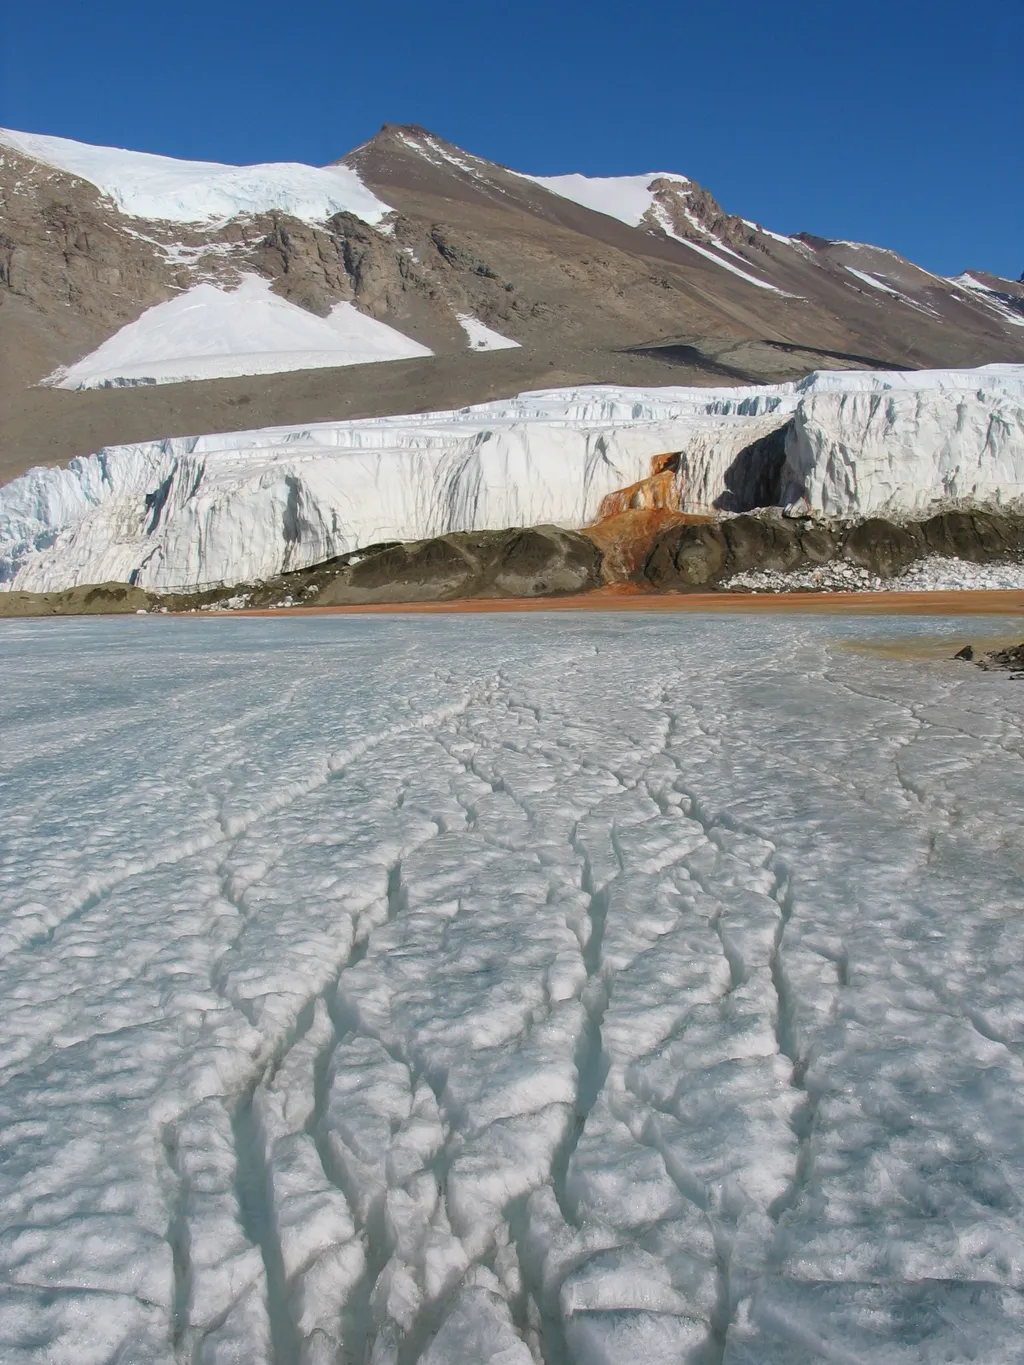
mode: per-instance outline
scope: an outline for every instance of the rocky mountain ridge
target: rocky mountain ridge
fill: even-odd
[[[782,380],[818,367],[969,365],[1024,358],[1024,286],[975,271],[944,281],[880,247],[777,234],[725,211],[707,190],[679,174],[596,181],[577,176],[532,178],[463,151],[418,127],[387,126],[336,164],[357,182],[376,222],[343,210],[317,220],[315,208],[274,209],[273,167],[241,169],[263,173],[272,187],[246,199],[247,211],[202,222],[163,218],[143,218],[130,196],[118,198],[59,162],[90,167],[104,148],[76,160],[50,140],[0,134],[0,343],[5,361],[0,382],[0,479],[113,441],[251,426],[253,399],[267,424],[292,418],[299,386],[308,410],[323,418],[451,406],[542,382],[692,382]],[[50,374],[90,353],[120,328],[206,281],[228,292],[249,275],[269,281],[274,295],[319,318],[345,303],[432,350],[433,359],[338,369],[296,380],[283,374],[261,378],[257,393],[244,377],[175,385],[175,393],[68,395],[36,387]],[[518,346],[495,357],[467,353],[466,318]]]

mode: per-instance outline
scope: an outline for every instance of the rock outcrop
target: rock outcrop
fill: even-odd
[[[160,606],[159,598],[142,590],[122,583],[105,583],[73,588],[54,593],[16,592],[0,593],[0,617],[17,617],[125,614],[148,611]]]
[[[682,590],[713,587],[735,575],[756,570],[786,571],[817,566],[841,559],[887,580],[911,563],[935,553],[981,564],[1024,555],[1024,514],[949,510],[921,522],[896,523],[876,516],[857,523],[817,522],[809,518],[787,518],[778,513],[737,516],[709,524],[673,526],[656,535],[637,577],[643,584],[661,590]]]
[[[587,592],[601,585],[601,554],[589,539],[553,525],[490,532],[456,533],[423,541],[374,548],[338,564],[337,571],[315,596],[316,605],[354,605],[377,602],[413,602],[485,597],[532,597]]]

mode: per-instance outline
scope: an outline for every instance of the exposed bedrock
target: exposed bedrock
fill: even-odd
[[[585,537],[552,525],[490,532],[460,533],[373,549],[342,564],[315,597],[317,605],[428,601],[470,597],[535,597],[587,591],[601,584],[599,549]]]
[[[0,617],[21,617],[79,615],[101,615],[124,614],[149,610],[160,603],[157,598],[138,588],[122,583],[104,583],[77,587],[49,593],[14,591],[0,594]]]
[[[255,607],[299,605],[330,606],[440,601],[467,598],[519,598],[586,592],[602,585],[601,552],[589,538],[551,525],[489,532],[455,533],[419,541],[383,543],[264,581],[191,592],[157,593],[121,583],[107,583],[45,593],[14,591],[0,594],[0,616],[115,614],[157,610],[180,611],[215,608],[225,603]]]
[[[786,518],[778,514],[744,515],[698,525],[674,525],[656,534],[638,577],[644,584],[666,590],[713,585],[736,574],[758,569],[784,571],[818,565],[840,558],[888,579],[914,561],[934,553],[979,563],[1014,557],[1024,552],[1024,516],[977,510],[948,510],[921,522],[895,523],[876,516],[852,525]]]

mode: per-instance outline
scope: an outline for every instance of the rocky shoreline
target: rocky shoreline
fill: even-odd
[[[957,660],[971,663],[985,671],[1008,672],[1014,680],[1024,680],[1024,641],[1018,645],[999,650],[986,652],[979,657],[971,643],[965,646],[953,656]]]
[[[908,570],[937,556],[971,565],[1024,564],[1024,514],[996,510],[948,509],[920,522],[897,522],[874,517],[854,523],[789,516],[771,509],[753,513],[707,517],[654,516],[644,509],[617,515],[612,537],[603,525],[576,531],[550,526],[453,533],[418,541],[382,543],[262,582],[236,584],[187,593],[157,593],[122,583],[84,585],[52,593],[0,592],[0,616],[62,615],[306,607],[336,607],[499,599],[529,599],[584,595],[615,585],[654,595],[702,592],[731,593],[733,581],[745,574],[778,575],[777,582],[806,570],[820,571],[820,592],[897,585]],[[816,590],[813,582],[795,581],[801,591]]]

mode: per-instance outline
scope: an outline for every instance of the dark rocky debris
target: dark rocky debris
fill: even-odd
[[[588,591],[600,585],[600,552],[586,537],[551,525],[502,531],[453,533],[432,539],[371,549],[338,564],[336,573],[317,592],[316,605],[342,605],[381,602],[408,602],[480,597],[536,597]]]
[[[984,671],[996,671],[1009,672],[1014,679],[1024,680],[1024,642],[1001,650],[987,652],[980,658],[976,657],[973,647],[969,644],[955,654],[954,659],[972,662]]]
[[[89,585],[54,593],[0,592],[0,616],[167,611],[217,608],[230,600],[232,606],[331,606],[545,596],[584,593],[603,586],[602,549],[589,536],[551,525],[493,531],[455,532],[419,541],[380,543],[262,582],[230,585],[200,592],[159,594],[121,583]],[[886,579],[916,560],[936,552],[979,563],[1017,558],[1024,554],[1024,514],[949,510],[920,523],[897,524],[875,517],[853,525],[786,517],[775,511],[672,525],[654,532],[632,580],[637,587],[674,592],[716,589],[734,574],[760,569],[782,572],[844,560]],[[1006,661],[980,662],[983,667],[1024,669],[1024,657]],[[970,644],[955,657],[974,659]]]
[[[919,523],[898,524],[875,516],[855,525],[788,518],[775,511],[746,514],[707,524],[672,526],[655,537],[641,572],[642,582],[663,590],[713,587],[737,573],[760,569],[782,571],[816,566],[842,558],[887,580],[916,560],[935,554],[981,563],[1019,557],[1024,551],[1024,516],[992,511],[947,510]]]

